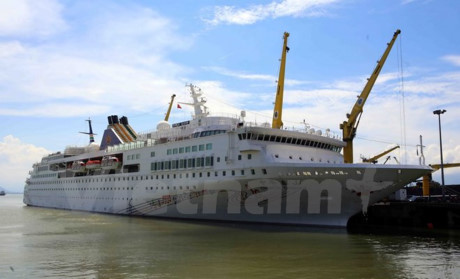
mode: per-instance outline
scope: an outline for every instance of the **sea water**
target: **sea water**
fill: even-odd
[[[7,195],[0,198],[0,278],[354,278],[460,278],[460,232],[455,231],[419,236],[415,234],[380,234],[348,233],[346,229],[331,229],[232,223],[200,222],[119,216],[25,206],[22,202],[22,195]]]

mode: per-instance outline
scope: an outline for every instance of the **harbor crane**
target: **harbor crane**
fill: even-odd
[[[277,84],[277,90],[274,108],[272,123],[272,128],[276,129],[280,129],[283,125],[282,118],[282,107],[283,103],[284,85],[285,73],[286,59],[286,55],[290,48],[287,45],[287,40],[289,36],[289,32],[284,32],[283,40],[284,40],[282,51],[281,61],[280,66],[279,76]]]
[[[165,117],[164,121],[166,121],[166,123],[169,119],[170,114],[172,107],[174,99],[176,96],[174,93],[171,97],[171,100],[166,114]]]
[[[377,63],[377,65],[364,88],[358,98],[350,113],[346,115],[348,119],[341,124],[339,128],[343,130],[343,134],[342,138],[346,145],[343,150],[344,152],[344,163],[353,163],[353,139],[355,138],[357,129],[361,116],[363,112],[363,107],[371,91],[392,47],[394,43],[401,31],[398,29],[394,34],[392,40],[388,44],[386,49],[381,58]]]
[[[364,163],[371,163],[376,164],[378,159],[391,152],[401,147],[398,145],[389,149],[370,158],[365,158],[363,157],[362,159]]]

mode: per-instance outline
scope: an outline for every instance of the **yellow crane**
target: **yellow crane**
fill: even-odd
[[[286,54],[289,50],[289,47],[287,45],[287,40],[289,36],[289,32],[284,32],[283,40],[284,40],[282,51],[281,61],[280,66],[279,76],[277,84],[277,90],[274,108],[272,124],[272,128],[276,129],[280,129],[283,125],[282,120],[282,108],[283,102],[284,84],[285,74],[286,58]]]
[[[168,108],[164,121],[168,121],[169,119],[170,114],[172,107],[174,99],[176,96],[174,93],[171,97],[171,101]]]
[[[422,184],[423,196],[429,196],[430,192],[430,183],[432,179],[431,178],[431,173],[423,176]],[[446,163],[448,164],[443,164],[443,168],[447,168],[458,167],[460,166],[460,163]],[[434,172],[440,169],[442,165],[438,164],[430,164],[430,167],[433,168],[433,172]]]
[[[394,34],[392,40],[391,40],[381,58],[377,63],[377,65],[364,88],[358,98],[351,112],[347,116],[347,120],[340,124],[340,127],[343,131],[343,141],[347,144],[344,148],[344,163],[353,163],[353,140],[356,135],[356,131],[363,111],[363,107],[378,76],[396,39],[401,32],[398,28]]]
[[[363,162],[371,163],[376,164],[378,159],[387,154],[391,152],[400,147],[401,146],[397,145],[377,155],[367,159],[368,158],[362,158]]]

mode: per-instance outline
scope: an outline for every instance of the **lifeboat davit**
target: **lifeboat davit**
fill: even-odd
[[[78,173],[85,172],[86,170],[86,164],[82,161],[76,161],[72,163],[72,167],[71,168],[72,172]]]
[[[107,170],[116,169],[120,167],[120,162],[118,158],[113,156],[107,156],[102,159],[101,164],[102,169]]]
[[[99,160],[89,160],[86,164],[86,168],[89,169],[97,169],[101,168],[101,161]]]

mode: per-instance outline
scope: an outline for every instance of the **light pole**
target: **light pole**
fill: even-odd
[[[444,109],[442,110],[437,110],[433,111],[433,114],[438,115],[439,129],[440,147],[440,153],[441,163],[440,167],[441,171],[442,187],[442,197],[444,201],[445,199],[445,190],[444,185],[445,187],[444,176],[444,172],[443,157],[442,144],[441,125],[441,114],[445,113],[447,111]]]

